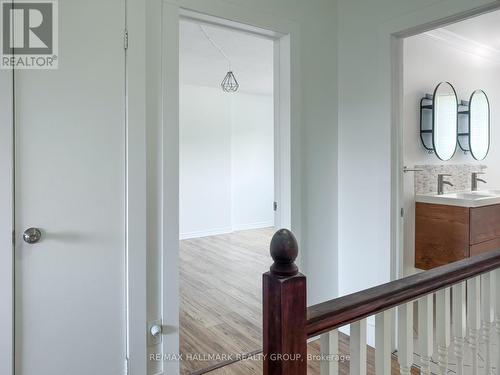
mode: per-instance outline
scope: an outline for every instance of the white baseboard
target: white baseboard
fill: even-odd
[[[257,229],[265,228],[274,226],[274,221],[262,221],[264,222],[259,222],[244,224],[238,224],[233,226],[233,230],[236,231],[246,230]]]
[[[199,231],[190,232],[182,233],[179,235],[180,240],[188,239],[205,237],[210,236],[225,234],[234,232],[232,227],[226,227],[224,228],[217,228]]]
[[[260,222],[244,224],[239,224],[232,227],[216,228],[199,231],[180,233],[179,238],[181,240],[197,238],[226,234],[237,231],[266,228],[275,226],[273,221],[263,221],[265,222]]]

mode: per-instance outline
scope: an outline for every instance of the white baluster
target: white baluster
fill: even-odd
[[[495,294],[496,300],[496,324],[497,342],[496,357],[497,355],[496,368],[496,373],[500,375],[500,287],[496,284],[500,282],[500,269],[495,271],[495,274],[496,282],[494,285]]]
[[[466,283],[464,282],[452,287],[453,305],[453,329],[454,353],[457,363],[457,375],[464,375],[464,346],[466,334],[466,327],[467,323],[466,319]]]
[[[442,375],[446,375],[448,371],[448,351],[450,344],[451,332],[451,310],[450,287],[436,292],[436,323],[438,354],[438,359],[440,374]]]
[[[433,294],[421,298],[418,302],[418,338],[421,362],[421,374],[426,375],[431,375],[431,359],[433,352]]]
[[[350,375],[367,375],[367,340],[366,336],[367,324],[366,318],[362,320],[351,324],[350,327]]]
[[[411,369],[413,362],[413,302],[398,306],[398,359],[400,366],[400,375],[410,375]]]
[[[336,358],[339,353],[338,346],[338,330],[334,330],[320,336],[321,357],[320,368],[320,375],[338,375],[339,371],[339,364]]]
[[[495,280],[495,276],[493,272],[491,272],[481,276],[481,285],[482,319],[482,338],[485,345],[485,370],[487,375],[491,375],[492,371],[491,348],[491,332],[492,324],[494,321],[495,316],[494,311],[494,302],[493,287]]]
[[[376,315],[375,352],[376,357],[375,362],[375,375],[385,375],[391,373],[391,335],[392,315],[392,311],[390,310]]]
[[[468,336],[468,341],[472,354],[472,375],[478,375],[479,371],[478,366],[478,333],[481,327],[480,303],[481,291],[480,277],[476,277],[467,281],[467,314]]]

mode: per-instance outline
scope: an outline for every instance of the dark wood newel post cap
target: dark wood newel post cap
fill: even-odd
[[[279,229],[274,235],[271,241],[270,248],[270,254],[274,261],[274,263],[269,270],[271,274],[281,277],[288,277],[298,275],[298,268],[294,262],[298,255],[298,245],[295,237],[292,232],[286,229]]]

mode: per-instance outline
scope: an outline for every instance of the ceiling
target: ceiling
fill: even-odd
[[[218,26],[204,24],[203,27],[215,43],[220,46],[231,61],[233,71],[240,85],[240,91],[251,93],[271,95],[273,91],[273,42],[263,37]],[[204,35],[197,22],[189,20],[182,20],[180,24],[180,83],[220,88],[220,83],[229,69],[227,61]],[[447,37],[454,34],[456,43],[473,43],[488,47],[488,55],[500,53],[500,10],[485,14],[452,24],[440,29],[448,32]]]
[[[467,20],[452,24],[444,28],[446,30],[477,43],[482,44],[493,49],[500,51],[500,11],[495,11],[471,18]]]
[[[251,34],[217,26],[204,24],[203,27],[212,40],[221,48],[231,61],[233,72],[240,85],[240,91],[259,94],[272,95],[273,89],[273,42],[269,39]],[[193,21],[182,20],[180,24],[180,83],[189,84],[221,88],[219,87],[229,68],[227,61],[205,36],[200,28],[199,24]]]

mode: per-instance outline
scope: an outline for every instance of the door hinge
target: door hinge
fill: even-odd
[[[128,49],[129,41],[128,31],[126,28],[124,31],[124,49],[126,50]]]
[[[405,208],[401,207],[400,212],[400,216],[403,217],[404,217],[404,209]]]
[[[273,203],[273,210],[276,211],[277,211],[278,207],[278,203],[276,201],[274,202]]]
[[[14,229],[12,232],[12,245],[15,246],[16,244],[16,233]]]

